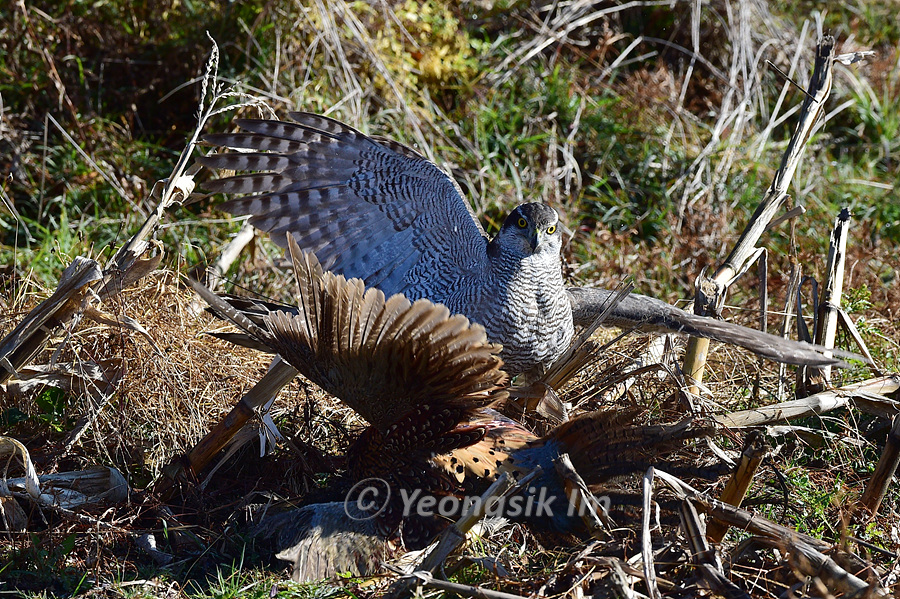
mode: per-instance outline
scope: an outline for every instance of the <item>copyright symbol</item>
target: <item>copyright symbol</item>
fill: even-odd
[[[372,477],[364,479],[356,483],[347,493],[344,503],[344,511],[349,518],[359,521],[368,520],[376,517],[386,510],[390,499],[390,487],[384,479]]]

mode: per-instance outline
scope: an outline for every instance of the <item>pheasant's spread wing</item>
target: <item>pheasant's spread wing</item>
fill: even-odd
[[[274,312],[263,319],[267,332],[265,342],[309,379],[343,401],[379,430],[386,433],[405,416],[423,408],[432,413],[449,412],[458,421],[468,412],[498,399],[498,392],[506,381],[498,346],[488,343],[483,328],[458,315],[451,316],[446,307],[422,299],[412,303],[400,294],[387,299],[380,290],[365,287],[360,279],[351,280],[323,271],[313,254],[304,252],[291,239],[288,243],[300,292],[299,313]]]
[[[276,243],[285,248],[285,232],[293,233],[302,249],[314,252],[325,269],[382,289],[387,294],[404,293],[413,297],[446,298],[455,286],[487,266],[487,239],[455,182],[438,167],[410,149],[395,142],[379,142],[333,119],[306,113],[290,113],[295,123],[267,120],[236,120],[237,124],[248,133],[206,135],[205,140],[220,146],[253,150],[249,153],[223,153],[200,158],[200,162],[210,167],[259,172],[215,180],[206,184],[210,191],[254,194],[225,202],[222,207],[233,214],[251,215],[251,224],[270,233]]]
[[[381,563],[391,556],[392,550],[380,521],[365,513],[352,511],[355,507],[354,501],[313,504],[266,517],[257,526],[254,531],[257,536],[272,539],[278,558],[293,563],[292,579],[296,582],[314,582],[346,572],[361,576],[371,575],[377,572]]]

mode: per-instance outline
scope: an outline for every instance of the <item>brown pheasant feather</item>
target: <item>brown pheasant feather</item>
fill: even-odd
[[[536,435],[521,424],[490,409],[485,409],[470,417],[464,424],[468,427],[477,427],[483,431],[482,438],[478,442],[462,446],[448,453],[434,457],[432,461],[443,470],[451,474],[458,483],[471,489],[473,485],[479,485],[478,480],[492,481],[501,473],[507,471],[518,476],[523,472],[515,472],[511,457],[517,450],[538,439]]]
[[[428,407],[432,420],[446,410],[451,421],[433,431],[438,434],[456,424],[464,413],[499,399],[498,392],[506,381],[498,346],[488,343],[482,327],[470,324],[464,316],[450,315],[446,307],[422,300],[413,303],[398,294],[386,300],[381,290],[364,288],[362,281],[323,272],[313,253],[302,251],[291,237],[288,246],[300,292],[299,315],[276,312],[263,319],[268,329],[268,344],[308,378],[343,401],[384,434],[396,429],[404,416]]]
[[[382,433],[389,448],[401,450],[415,440],[415,434],[405,441],[399,439],[412,433],[409,419],[427,424],[434,440],[454,427],[476,409],[504,398],[507,375],[501,370],[500,347],[487,341],[484,329],[459,315],[450,315],[447,308],[422,299],[412,303],[400,294],[386,299],[379,289],[366,289],[361,281],[324,272],[313,253],[302,251],[290,235],[287,242],[299,289],[298,314],[279,311],[248,317],[200,285],[193,286],[215,310],[283,358],[323,390],[341,399]]]
[[[556,445],[558,453],[568,453],[575,468],[588,485],[596,485],[614,477],[644,469],[682,446],[685,440],[709,435],[715,430],[713,426],[690,419],[669,425],[643,425],[635,422],[639,409],[605,409],[581,415],[555,428],[542,440],[533,444]]]

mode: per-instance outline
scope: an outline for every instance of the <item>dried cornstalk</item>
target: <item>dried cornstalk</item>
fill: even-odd
[[[90,297],[90,289],[93,284],[102,279],[102,272],[97,261],[77,256],[74,261],[66,268],[61,277],[57,288],[52,295],[37,306],[0,342],[0,383],[5,382],[33,359],[46,345],[59,328],[63,326],[79,313]]]
[[[5,381],[43,349],[58,330],[83,314],[146,333],[136,322],[126,318],[108,316],[90,306],[91,302],[113,297],[157,268],[162,258],[161,244],[149,238],[157,229],[164,213],[172,206],[188,199],[193,191],[193,175],[202,167],[198,165],[188,166],[197,143],[208,119],[224,109],[214,107],[219,100],[236,94],[219,90],[217,84],[218,49],[214,42],[202,84],[198,124],[180,156],[170,177],[154,186],[151,196],[160,198],[156,206],[138,231],[124,245],[119,248],[102,271],[96,261],[82,257],[76,257],[63,274],[56,292],[31,312],[0,344],[0,383]],[[159,250],[155,255],[146,256],[152,246]],[[241,105],[259,104],[252,100]]]
[[[900,402],[886,396],[900,390],[900,375],[875,378],[835,389],[830,389],[808,397],[721,415],[713,416],[713,420],[728,428],[742,428],[751,427],[824,413],[847,406],[851,401],[861,410],[881,416],[889,413],[891,418],[900,408]]]
[[[605,508],[593,497],[587,485],[575,469],[568,454],[563,452],[554,462],[555,468],[564,486],[569,501],[581,518],[592,537],[601,540],[607,540],[612,539],[607,531],[615,525]]]
[[[206,436],[191,449],[187,456],[176,456],[164,470],[166,476],[159,478],[153,491],[163,499],[170,497],[176,481],[182,479],[185,472],[193,479],[253,416],[256,408],[264,404],[295,378],[299,371],[276,356],[265,376],[237,402],[234,408],[213,427]]]
[[[873,516],[877,513],[894,475],[900,464],[900,414],[894,418],[892,427],[888,435],[882,455],[872,476],[869,480],[860,501],[860,505],[864,506]]]
[[[658,586],[653,557],[652,544],[650,530],[652,491],[652,485],[655,472],[655,468],[651,466],[645,474],[642,480],[643,493],[641,551],[644,578],[648,589],[648,595],[653,599],[659,599],[661,595]]]
[[[833,37],[827,35],[818,43],[815,64],[809,87],[802,106],[799,121],[772,182],[733,250],[712,277],[702,275],[697,279],[694,312],[699,315],[717,315],[723,305],[728,288],[752,263],[762,251],[755,246],[765,230],[788,196],[787,192],[803,151],[822,113],[831,89],[835,42]],[[709,340],[704,338],[691,338],[688,344],[683,371],[697,383],[688,390],[695,394],[699,393],[709,347]]]
[[[702,577],[712,591],[729,599],[749,599],[750,595],[727,578],[714,550],[707,543],[706,537],[703,533],[701,524],[695,508],[689,499],[683,499],[679,512],[683,529],[691,551],[691,558]]]
[[[777,337],[757,330],[714,318],[691,313],[654,298],[634,293],[630,293],[611,309],[602,326],[619,327],[629,332],[634,331],[649,333],[676,333],[707,338],[745,348],[758,355],[779,362],[793,364],[839,364],[840,360],[822,355],[822,349],[810,344]],[[578,326],[588,326],[607,305],[614,291],[591,287],[570,287],[566,289],[572,306],[574,323]],[[835,355],[862,360],[861,356],[848,352],[834,351]]]
[[[760,434],[753,430],[747,437],[739,462],[721,495],[722,502],[739,507],[743,500],[756,472],[766,453],[766,445]],[[729,527],[720,521],[712,521],[707,528],[707,536],[713,542],[718,543],[723,539]]]
[[[840,211],[831,234],[827,264],[826,278],[822,286],[816,317],[814,343],[833,349],[838,325],[846,258],[846,246],[849,233],[850,212],[845,208]],[[830,385],[831,367],[827,366],[812,366],[801,370],[804,374],[800,387],[804,395],[820,392]]]

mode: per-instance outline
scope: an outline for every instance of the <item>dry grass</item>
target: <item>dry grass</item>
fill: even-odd
[[[173,584],[184,590],[185,580],[203,580],[223,564],[240,558],[244,545],[232,535],[246,516],[245,508],[269,495],[311,500],[321,496],[322,473],[340,469],[338,456],[359,423],[347,409],[302,383],[286,388],[272,413],[293,444],[264,459],[258,457],[255,440],[217,472],[203,492],[187,485],[165,508],[150,494],[139,492],[172,458],[190,448],[263,373],[268,360],[252,351],[237,349],[201,333],[221,326],[207,315],[193,316],[185,309],[193,299],[172,272],[161,271],[124,293],[115,307],[144,324],[163,354],[158,354],[144,337],[122,329],[84,323],[61,344],[60,361],[102,361],[108,373],[118,369],[123,374],[116,394],[68,455],[59,454],[68,425],[55,433],[33,425],[39,410],[30,398],[3,396],[3,409],[13,404],[32,418],[7,432],[29,445],[41,473],[51,463],[62,471],[107,463],[124,471],[138,491],[131,503],[103,512],[88,509],[88,516],[113,525],[114,530],[101,531],[52,511],[44,513],[49,526],[38,532],[42,548],[63,542],[74,533],[74,547],[56,562],[60,572],[92,572],[97,580],[107,580],[111,571],[129,580],[151,566],[146,554],[134,550],[135,539],[145,530],[155,531],[162,542],[160,523],[179,530],[165,542],[165,549],[180,558]],[[595,545],[578,560],[573,555],[587,548],[582,542],[539,533],[515,524],[502,525],[471,541],[464,553],[497,557],[510,576],[494,580],[476,565],[463,566],[454,578],[525,594],[544,588],[547,594],[564,593],[579,585],[604,584],[614,560],[630,558],[640,552],[640,490],[630,478],[610,486],[614,517],[621,526],[608,542]],[[828,415],[825,430],[777,437],[779,444],[750,504],[783,516],[805,528],[818,517],[833,523],[846,517],[846,499],[822,506],[821,516],[810,516],[807,493],[815,496],[822,489],[842,489],[835,498],[853,494],[866,480],[854,472],[866,461],[865,450],[872,447],[858,423]],[[603,392],[645,346],[646,338],[623,339],[601,356],[563,393],[564,399],[580,402],[582,409],[633,404],[648,410],[653,420],[678,418],[686,408],[675,366],[642,374],[625,398],[603,398]],[[752,382],[761,376],[764,387],[773,388],[776,369],[737,350],[716,344],[711,355],[710,392],[697,407],[717,414],[747,406]],[[691,569],[685,567],[674,496],[660,488],[654,497],[663,508],[662,528],[653,534],[656,548],[668,547],[656,561],[663,590],[691,581]],[[782,592],[797,579],[772,553],[763,561],[749,557],[736,560],[732,574],[765,596]],[[707,468],[718,463],[701,444],[681,454],[674,462],[697,474],[707,472],[713,480],[693,482],[716,496],[724,481]],[[5,332],[46,290],[23,295],[0,327]],[[91,414],[96,410],[87,393],[68,396],[66,414]],[[809,463],[805,447],[811,442],[821,442],[833,463]],[[7,537],[7,549],[20,559],[30,544],[23,538]],[[885,531],[896,518],[889,509],[876,528]],[[817,531],[828,538],[842,534],[840,526]],[[369,589],[386,588],[391,579],[376,578]],[[724,448],[734,447],[728,437],[717,440]],[[809,482],[807,488],[796,489],[798,477]],[[28,588],[28,577],[19,578],[20,588]],[[48,361],[48,351],[37,362]],[[786,476],[792,490],[783,487]]]
[[[140,286],[125,290],[114,306],[105,307],[121,314],[128,314],[143,324],[160,349],[159,353],[141,335],[126,335],[114,327],[86,322],[68,339],[58,339],[62,348],[57,360],[81,364],[102,361],[108,381],[119,373],[123,377],[111,405],[100,412],[90,434],[83,439],[85,455],[109,464],[131,463],[146,470],[145,475],[156,476],[172,456],[189,448],[204,435],[211,421],[223,415],[234,397],[239,397],[253,376],[263,373],[266,361],[255,352],[231,347],[200,336],[212,319],[204,314],[199,317],[186,313],[193,295],[179,286],[177,275],[171,272],[160,271],[145,279]],[[7,333],[40,295],[34,294],[21,298],[3,320],[0,328]],[[89,415],[97,410],[87,396],[72,396],[66,412]],[[15,402],[29,417],[37,416],[38,408],[25,397]],[[36,360],[47,364],[52,347]]]

